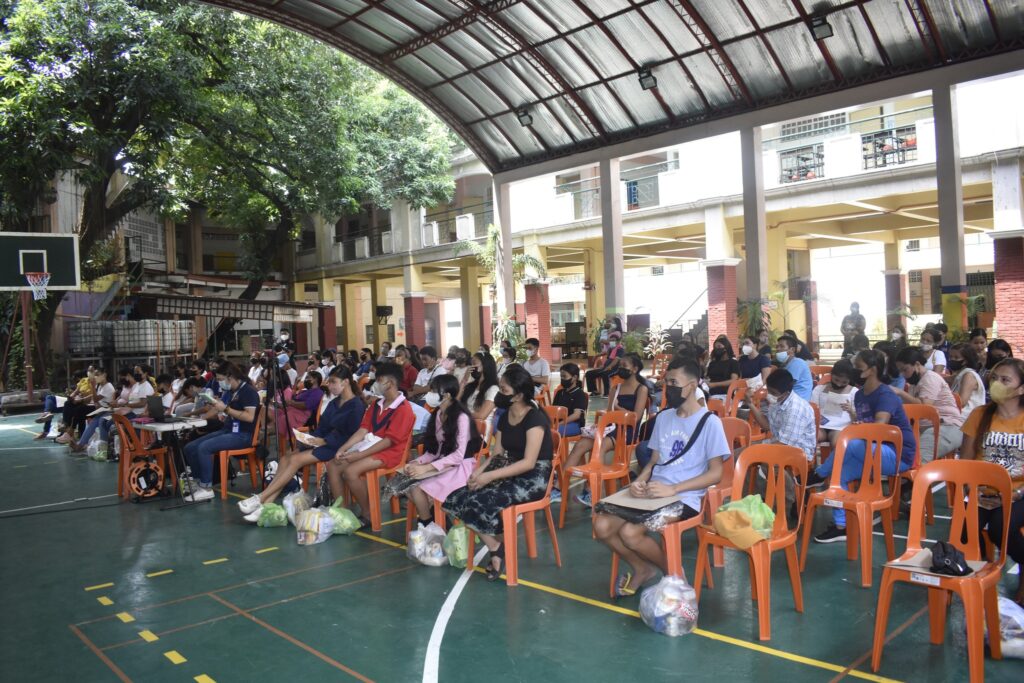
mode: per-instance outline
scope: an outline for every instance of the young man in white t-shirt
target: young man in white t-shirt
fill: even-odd
[[[545,388],[549,387],[550,377],[550,367],[548,361],[539,356],[538,352],[540,344],[539,340],[535,338],[530,338],[525,341],[524,347],[528,358],[522,365],[530,374],[535,384],[535,393],[539,393]]]
[[[422,366],[412,388],[408,393],[408,398],[416,403],[423,404],[423,398],[428,391],[428,386],[433,378],[448,373],[438,360],[436,350],[430,346],[425,346],[419,350],[419,359]]]

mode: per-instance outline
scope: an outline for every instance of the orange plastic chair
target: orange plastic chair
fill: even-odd
[[[721,480],[716,484],[708,488],[705,496],[708,513],[707,520],[710,524],[715,512],[731,497],[733,484],[734,464],[738,449],[742,450],[750,445],[750,429],[748,423],[738,418],[732,417],[724,417],[722,421],[727,443],[729,443],[733,453],[733,459],[723,462],[723,470]],[[713,562],[715,567],[724,567],[724,550],[716,545],[713,552]]]
[[[745,380],[735,380],[728,386],[725,403],[726,415],[730,417],[736,417],[742,402],[745,398],[747,393],[748,387]]]
[[[551,428],[561,434],[561,431],[567,423],[568,419],[568,411],[566,407],[553,405],[544,405],[543,409],[547,415],[551,423]]]
[[[810,365],[809,368],[813,378],[817,381],[826,373],[831,373],[832,369],[832,365]]]
[[[263,464],[256,454],[259,437],[266,410],[265,406],[260,406],[257,410],[250,446],[241,449],[218,451],[214,457],[219,462],[221,485],[221,499],[226,500],[228,496],[228,462],[231,457],[243,459],[249,472],[253,492],[257,492],[260,486],[260,482],[263,476]]]
[[[947,609],[951,593],[959,595],[964,605],[970,678],[971,683],[981,683],[984,679],[984,626],[992,634],[999,634],[998,589],[1007,550],[1012,483],[1006,468],[984,461],[943,459],[922,465],[914,480],[906,551],[897,561],[886,564],[883,570],[876,612],[871,665],[876,673],[880,667],[893,589],[896,581],[927,585],[931,644],[940,645],[944,642]],[[924,575],[914,569],[896,566],[911,561],[922,549],[922,541],[925,535],[924,506],[931,489],[940,482],[945,482],[948,489],[955,489],[948,541],[962,551],[969,562],[981,560],[981,533],[978,522],[978,493],[982,486],[998,494],[1002,502],[1003,532],[999,547],[998,559],[963,577]],[[991,637],[990,649],[993,659],[1002,659],[1000,637]]]
[[[481,447],[476,457],[477,461],[484,457],[489,457],[490,453],[490,444],[493,434],[490,428],[490,419],[474,419],[478,433],[481,438]]]
[[[903,480],[906,479],[912,485],[922,463],[922,456],[920,438],[921,422],[926,421],[931,425],[934,432],[933,451],[931,461],[938,460],[938,448],[940,441],[940,434],[941,422],[937,409],[933,406],[922,404],[905,404],[904,409],[914,434],[916,446],[914,460],[911,468],[901,473],[897,481],[897,501],[892,510],[894,521],[899,518],[899,506],[900,494]],[[934,524],[934,497],[929,489],[926,499],[927,524]]]
[[[588,462],[577,466],[567,473],[566,480],[576,477],[587,478],[592,498],[595,504],[606,492],[610,494],[622,486],[629,484],[629,465],[634,445],[625,438],[626,433],[631,430],[635,439],[637,435],[637,418],[635,413],[631,411],[616,410],[606,412],[597,420],[596,435]],[[601,456],[603,442],[605,438],[604,433],[609,426],[615,426],[619,438],[614,439],[614,445],[612,462],[606,466],[603,462]],[[562,486],[563,498],[560,514],[560,524],[564,524],[564,516],[567,506],[568,483]]]
[[[724,402],[718,399],[707,398],[706,401],[706,405],[707,409],[715,414],[720,418],[726,417],[726,406]]]
[[[139,457],[153,457],[157,461],[173,488],[176,484],[176,480],[172,477],[168,461],[169,457],[167,446],[147,449],[142,443],[132,423],[123,415],[113,414],[112,418],[119,435],[121,446],[121,451],[118,464],[118,497],[126,496],[128,489],[126,480],[134,458]]]
[[[357,387],[361,393],[370,382],[370,378],[365,375],[360,377],[357,381]]]
[[[831,373],[824,373],[817,380],[816,384],[822,386],[829,384],[831,381],[832,376]]]
[[[744,550],[748,557],[751,579],[751,597],[757,604],[760,640],[769,640],[771,635],[770,606],[771,554],[780,549],[785,552],[796,612],[803,612],[802,586],[796,548],[798,532],[803,514],[802,506],[798,506],[798,518],[794,527],[789,529],[786,511],[786,473],[797,479],[796,491],[797,501],[803,500],[808,467],[805,453],[796,447],[777,444],[757,444],[749,447],[740,454],[734,467],[732,500],[740,500],[744,495],[744,484],[748,472],[764,467],[766,471],[765,503],[776,512],[771,537]],[[699,546],[697,561],[697,574],[694,584],[698,600],[701,592],[709,545],[740,550],[733,543],[710,528],[701,525],[698,529]]]
[[[754,418],[752,412],[747,419],[751,432],[751,443],[756,443],[764,440],[770,437],[770,432],[763,430]],[[751,403],[755,403],[760,406],[766,399],[767,391],[766,387],[762,387],[754,392],[750,399]]]
[[[827,489],[811,494],[807,502],[806,518],[810,521],[804,526],[800,570],[804,571],[812,527],[813,514],[817,507],[841,508],[854,515],[855,524],[847,523],[847,560],[855,560],[860,549],[862,587],[870,587],[872,583],[872,531],[874,514],[880,511],[884,534],[887,556],[890,561],[895,555],[891,507],[896,504],[897,476],[890,477],[890,492],[886,494],[882,492],[881,455],[884,442],[893,445],[898,459],[902,450],[902,435],[899,429],[890,424],[865,423],[848,426],[841,432],[837,441],[830,484]],[[844,456],[849,443],[857,440],[867,441],[862,475],[855,490],[846,490],[839,486]]]
[[[407,464],[412,440],[411,432],[405,444],[402,457],[398,464],[391,468],[380,468],[366,472],[362,475],[366,481],[370,507],[369,511],[372,531],[379,532],[383,525],[380,495],[381,485],[380,481],[381,477],[389,477],[404,468]],[[395,514],[400,510],[397,499],[392,498],[392,510]]]

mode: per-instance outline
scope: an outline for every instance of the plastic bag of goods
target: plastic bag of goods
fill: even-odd
[[[265,489],[273,481],[277,474],[278,460],[270,460],[265,464],[263,481]],[[292,477],[292,478],[284,487],[281,491],[282,495],[287,495],[300,489],[302,483],[298,473]]]
[[[1000,596],[998,600],[998,606],[1000,621],[1001,653],[1003,657],[1024,658],[1024,608],[1008,597]]]
[[[655,632],[670,636],[680,636],[692,632],[697,625],[698,605],[694,589],[682,578],[667,575],[657,584],[647,589],[642,593],[640,603],[640,613],[643,621]]]
[[[296,492],[286,495],[282,503],[287,515],[288,519],[293,525],[298,526],[296,519],[300,513],[311,509],[311,499],[302,491],[296,491]]]
[[[466,568],[468,559],[469,531],[463,524],[458,524],[448,531],[443,544],[443,549],[448,559],[450,565],[457,568]]]
[[[263,504],[257,523],[259,527],[282,527],[287,526],[288,522],[287,516],[284,508],[280,505],[272,503]]]
[[[420,525],[408,534],[407,554],[409,558],[427,566],[444,566],[448,564],[448,558],[443,548],[446,538],[445,530],[433,522],[425,527]]]
[[[329,507],[325,509],[332,518],[334,524],[333,529],[333,534],[340,534],[349,535],[354,533],[360,528],[361,524],[356,515],[350,510],[342,506],[343,499],[339,498]]]
[[[310,545],[323,542],[333,534],[333,520],[326,508],[305,509],[296,516],[297,541],[299,545]]]
[[[87,454],[89,458],[98,461],[104,461],[107,459],[108,447],[108,442],[100,440],[98,434],[96,434],[89,442],[87,446]]]

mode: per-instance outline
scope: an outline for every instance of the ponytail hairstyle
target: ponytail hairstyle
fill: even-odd
[[[994,416],[998,408],[998,404],[994,401],[989,401],[986,405],[979,409],[983,411],[975,440],[975,454],[981,455],[985,437],[990,430]],[[992,370],[1005,366],[1011,368],[1017,376],[1019,382],[1024,383],[1024,360],[1010,358],[1006,358],[995,365]],[[1024,394],[1019,399],[1019,405],[1024,408]]]
[[[347,366],[341,365],[334,368],[330,374],[339,378],[343,382],[348,384],[352,393],[357,397],[360,393],[357,384],[353,378],[352,371]]]
[[[456,451],[460,419],[465,415],[469,428],[469,438],[463,458],[474,458],[483,443],[474,420],[465,405],[458,401],[459,382],[454,375],[443,374],[433,377],[428,386],[429,390],[437,393],[443,399],[447,396],[450,400],[448,406],[443,410],[435,410],[430,416],[424,436],[424,451],[442,458]],[[443,441],[438,443],[436,432],[438,415],[444,412],[442,428]]]

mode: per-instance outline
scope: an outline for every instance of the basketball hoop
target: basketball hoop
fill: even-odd
[[[41,300],[45,298],[47,293],[47,286],[50,280],[51,274],[47,272],[25,272],[25,277],[31,290],[34,300]]]

